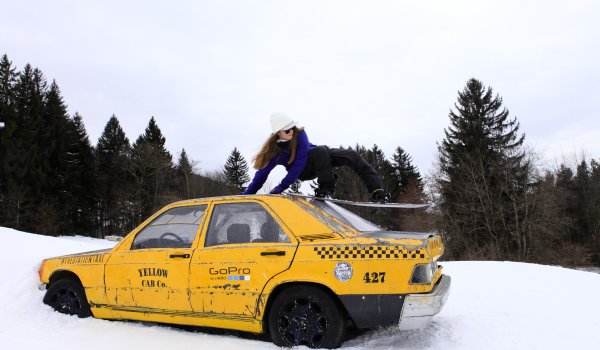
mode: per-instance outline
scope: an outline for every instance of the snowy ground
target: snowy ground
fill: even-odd
[[[600,325],[600,275],[592,272],[577,271],[556,267],[506,262],[453,262],[444,264],[446,273],[452,276],[452,291],[445,308],[428,327],[420,331],[404,332],[391,328],[369,331],[345,342],[342,348],[353,349],[460,349],[464,350],[495,349],[556,349],[597,348]],[[0,227],[0,238],[4,251],[0,256],[0,336],[0,349],[83,349],[87,350],[102,349],[220,349],[277,349],[272,343],[230,333],[181,329],[162,325],[80,318],[58,314],[42,303],[43,292],[37,289],[39,263],[43,258],[70,253],[113,247],[114,242],[78,237],[55,238],[20,232]]]

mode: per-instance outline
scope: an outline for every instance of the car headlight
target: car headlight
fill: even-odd
[[[431,284],[433,277],[437,271],[438,267],[437,261],[432,261],[431,263],[423,264],[417,264],[414,269],[413,272],[410,283],[413,284]]]
[[[45,261],[44,259],[41,263],[39,268],[38,271],[40,282],[43,276],[44,270]]]

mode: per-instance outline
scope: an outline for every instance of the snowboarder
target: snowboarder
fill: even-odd
[[[286,190],[297,178],[303,181],[317,179],[318,187],[315,191],[315,196],[333,198],[335,191],[336,179],[332,171],[332,167],[349,166],[357,173],[366,186],[371,196],[372,201],[383,202],[387,201],[386,193],[383,188],[381,178],[369,163],[362,158],[359,153],[352,149],[332,148],[325,146],[316,146],[310,143],[304,128],[299,126],[297,122],[280,113],[274,113],[271,117],[271,125],[273,132],[266,141],[258,153],[253,159],[254,168],[258,170],[255,174],[253,179],[243,194],[254,194],[262,187],[272,169],[278,165],[286,166],[287,174],[278,185],[271,189],[270,193],[277,194]]]

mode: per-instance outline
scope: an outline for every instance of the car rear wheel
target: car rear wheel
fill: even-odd
[[[279,346],[292,346],[303,345],[313,348],[336,348],[340,346],[345,334],[345,325],[344,318],[339,306],[331,296],[321,289],[309,286],[295,286],[287,289],[277,296],[270,310],[269,317],[269,328],[273,342]]]
[[[43,300],[45,304],[49,305],[58,312],[70,315],[76,315],[82,318],[91,316],[90,306],[89,305],[83,288],[79,282],[71,279],[62,279],[55,282],[49,287]]]

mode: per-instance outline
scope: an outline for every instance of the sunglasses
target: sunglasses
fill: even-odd
[[[294,128],[293,127],[285,130],[281,130],[285,133],[288,134],[292,131],[293,131]]]

